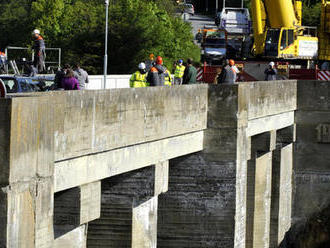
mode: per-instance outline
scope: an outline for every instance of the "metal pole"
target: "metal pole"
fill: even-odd
[[[6,63],[5,66],[6,74],[8,74],[8,47],[6,47],[5,50],[5,59]]]
[[[226,1],[224,0],[223,0],[223,7],[224,9],[226,5]]]
[[[61,68],[61,48],[59,48],[59,57],[58,70],[62,69]]]
[[[216,5],[215,12],[217,15],[218,9],[218,0],[216,0]]]
[[[241,8],[244,8],[244,0],[242,0],[241,3]]]
[[[109,4],[109,0],[105,0],[106,12],[106,17],[105,34],[105,47],[104,64],[104,76],[103,89],[107,88],[106,87],[107,71],[108,54],[107,56],[108,50],[108,14]]]

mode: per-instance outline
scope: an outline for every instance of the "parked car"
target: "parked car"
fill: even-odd
[[[31,92],[46,91],[51,90],[54,83],[54,81],[53,77],[49,76],[45,77],[28,77],[12,75],[0,75],[0,79],[2,80],[5,85],[8,94],[9,93],[16,93]]]
[[[193,15],[195,14],[194,8],[193,4],[187,3],[183,3],[185,4],[180,4],[179,7],[181,10],[181,12],[186,13]]]

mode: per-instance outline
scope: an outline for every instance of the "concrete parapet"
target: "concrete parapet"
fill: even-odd
[[[330,85],[322,82],[275,81],[210,86],[204,85],[90,91],[52,92],[44,94],[31,94],[0,100],[0,188],[0,247],[70,247],[85,248],[88,242],[88,247],[165,247],[190,247],[255,248],[279,245],[292,224],[305,219],[319,209],[329,205],[330,172],[329,168],[330,122]],[[87,222],[91,233],[87,236]]]
[[[109,91],[76,91],[58,93],[54,94],[55,98],[55,161],[111,150],[117,148],[148,142],[197,131],[206,129],[207,94],[207,85],[195,85],[193,86],[187,86],[170,88],[168,87],[153,87],[142,89],[116,89]]]
[[[54,153],[52,111],[49,104],[48,97],[34,97],[36,98],[25,97],[6,99],[1,99],[1,116],[0,141],[0,159],[1,171],[0,175],[1,198],[1,234],[0,246],[5,247],[51,247],[53,239],[53,221],[52,217],[53,207],[53,191]]]

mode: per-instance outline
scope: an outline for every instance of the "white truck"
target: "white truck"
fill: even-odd
[[[249,12],[248,8],[237,8],[227,7],[225,5],[222,11],[218,12],[215,18],[215,24],[221,29],[226,30],[227,34],[227,57],[236,58],[240,58],[242,52],[243,42],[248,39],[249,39],[252,31],[252,23]]]

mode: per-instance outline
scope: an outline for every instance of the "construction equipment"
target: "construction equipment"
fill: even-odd
[[[262,56],[271,58],[290,59],[300,59],[309,60],[316,59],[318,55],[318,41],[316,29],[315,27],[306,27],[302,26],[302,2],[298,0],[252,0],[251,11],[252,9],[254,40],[254,54],[257,56]]]
[[[330,1],[322,0],[321,14],[321,18],[319,34],[319,59],[321,60],[325,60],[330,61]]]
[[[250,36],[252,27],[252,23],[250,18],[250,14],[248,8],[243,8],[243,0],[241,3],[242,8],[227,7],[225,1],[223,1],[223,6],[222,11],[218,12],[215,18],[215,24],[221,29],[225,29],[227,33],[227,56],[236,58],[240,57],[242,52],[243,42]]]
[[[202,36],[201,44],[202,50],[202,61],[206,61],[210,63],[212,63],[216,61],[220,62],[226,57],[227,49],[227,34],[225,30],[223,29],[219,29],[211,27],[204,26],[204,28],[201,32]]]

